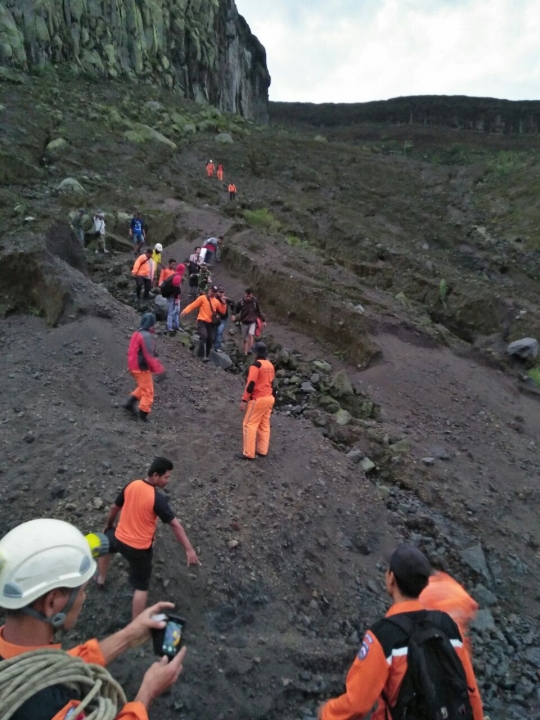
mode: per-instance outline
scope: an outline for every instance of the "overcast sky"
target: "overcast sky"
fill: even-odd
[[[540,0],[236,0],[237,6],[267,50],[269,68],[272,76],[271,99],[284,101],[337,102],[366,101],[408,95],[433,94],[458,94],[516,99],[540,99]]]

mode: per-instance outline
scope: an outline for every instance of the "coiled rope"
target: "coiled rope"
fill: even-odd
[[[114,720],[119,710],[127,701],[122,689],[105,668],[94,664],[88,664],[79,658],[71,656],[60,650],[41,649],[24,653],[12,659],[0,662],[0,720],[9,720],[24,703],[41,690],[56,685],[63,685],[75,690],[82,702],[77,708],[76,716],[84,711],[86,720]]]

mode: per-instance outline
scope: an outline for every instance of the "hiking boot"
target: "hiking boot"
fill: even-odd
[[[251,458],[247,456],[242,453],[237,453],[236,455],[235,453],[235,458],[238,459],[253,461],[255,460],[255,458]]]
[[[134,415],[138,414],[137,413],[136,405],[137,401],[137,398],[133,396],[129,396],[131,397],[127,400],[127,402],[122,405],[122,408],[128,412],[132,413]]]
[[[139,419],[144,422],[147,422],[149,413],[141,410],[139,410]]]
[[[202,360],[203,363],[207,363],[209,362],[209,358],[207,357],[203,357]]]

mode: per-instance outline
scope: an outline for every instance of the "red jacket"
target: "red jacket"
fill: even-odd
[[[164,372],[165,368],[155,355],[155,341],[152,333],[147,330],[139,330],[132,334],[128,351],[128,367],[129,371],[134,372],[149,371],[155,374],[160,374]]]

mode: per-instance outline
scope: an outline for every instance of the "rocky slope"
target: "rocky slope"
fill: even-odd
[[[268,89],[270,81],[264,48],[252,34],[244,18],[239,15],[234,0],[128,0],[112,3],[102,0],[48,0],[38,3],[28,0],[7,0],[0,4],[0,65],[24,70],[63,66],[74,73],[111,78],[123,76],[152,82],[176,89],[186,97],[211,104],[222,110],[240,114],[247,118],[265,121],[267,116]]]

